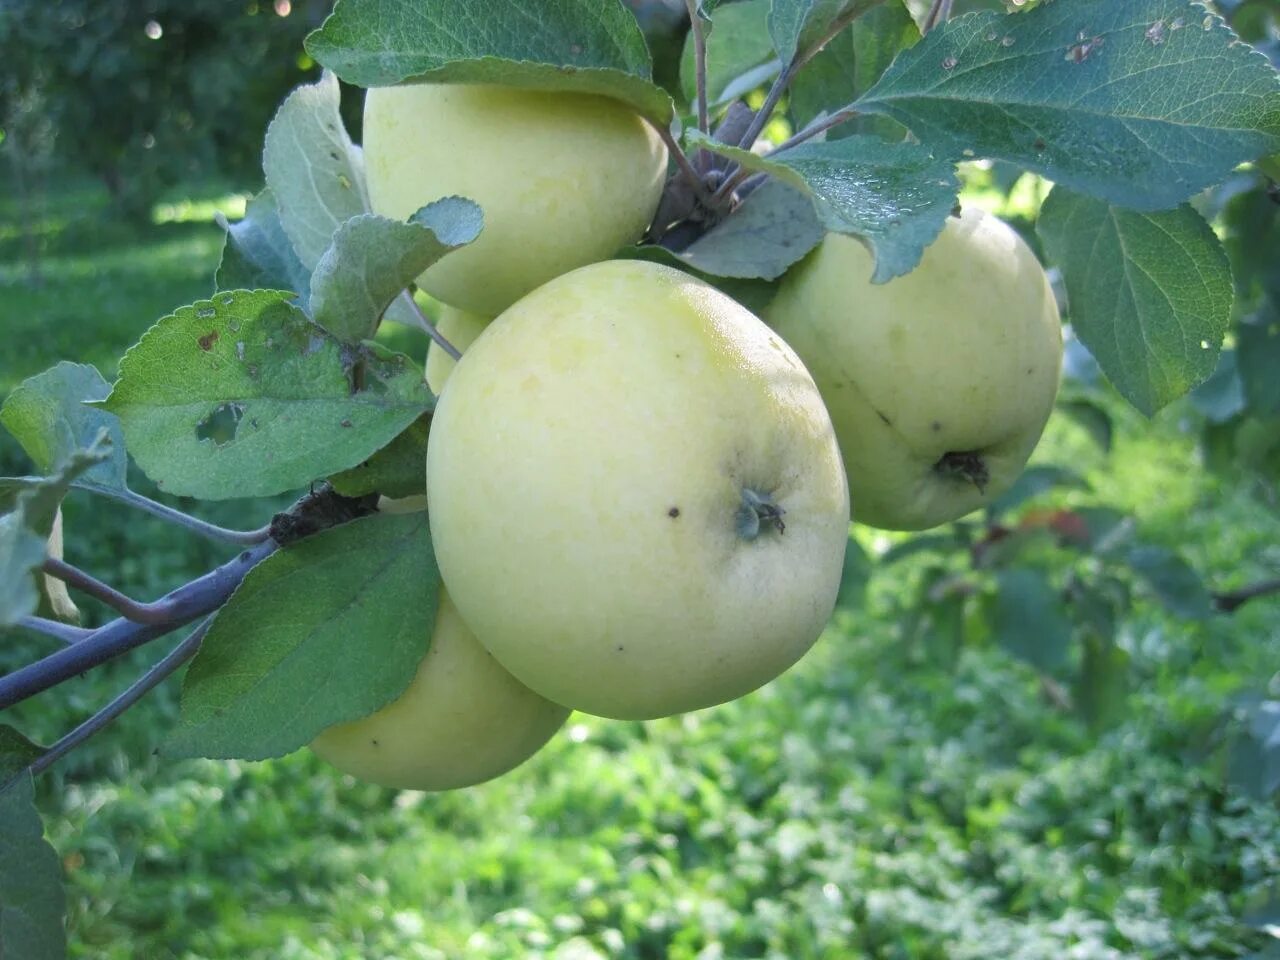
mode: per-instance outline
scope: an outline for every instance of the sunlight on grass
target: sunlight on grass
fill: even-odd
[[[232,193],[217,198],[197,200],[191,199],[156,204],[152,210],[151,219],[154,224],[159,225],[170,223],[213,222],[217,213],[221,213],[230,220],[243,219],[249,195],[242,193]]]

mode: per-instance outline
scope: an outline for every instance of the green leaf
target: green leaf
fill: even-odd
[[[1220,354],[1218,363],[1213,373],[1189,394],[1191,402],[1212,424],[1225,423],[1245,410],[1244,390],[1237,364],[1236,351],[1231,349],[1223,349]]]
[[[1264,417],[1280,415],[1280,311],[1268,309],[1242,322],[1237,329],[1237,345],[1236,356],[1245,399],[1250,415]]]
[[[271,122],[266,133],[263,161],[267,189],[276,201],[280,222],[305,270],[313,271],[328,248],[338,227],[348,219],[369,211],[362,153],[350,140],[339,112],[339,87],[337,79],[327,71],[316,84],[300,86],[287,97]]]
[[[53,850],[43,839],[39,817],[34,805],[32,779],[24,770],[44,751],[11,726],[0,724],[0,957],[65,957],[65,936],[62,922],[65,909],[60,864]]]
[[[1034,569],[1016,568],[1001,570],[997,575],[997,592],[988,610],[988,619],[995,641],[1010,653],[1046,672],[1064,663],[1072,634],[1072,626],[1062,599],[1043,573]]]
[[[77,480],[77,486],[124,490],[127,466],[124,439],[119,422],[115,416],[85,404],[106,399],[111,387],[93,366],[63,362],[49,370],[25,380],[12,391],[0,409],[0,422],[17,440],[41,472],[50,474],[77,451],[91,446],[105,429],[111,444],[109,455],[83,473]]]
[[[221,258],[215,277],[215,292],[240,289],[267,289],[290,290],[299,295],[301,304],[305,307],[309,298],[310,272],[301,262],[284,228],[275,198],[270,189],[265,188],[248,202],[244,218],[236,223],[229,223],[219,214],[219,223],[226,232]]]
[[[888,565],[924,553],[953,553],[962,549],[967,545],[953,532],[948,531],[943,533],[926,533],[898,542],[882,553],[878,559],[879,565]]]
[[[1089,485],[1086,480],[1073,470],[1055,465],[1033,465],[1024,470],[1008,491],[992,502],[988,508],[988,514],[993,517],[999,516],[1052,489],[1062,487],[1077,489],[1088,489]]]
[[[652,82],[650,54],[634,16],[615,0],[529,0],[516,4],[476,3],[472,0],[424,0],[410,4],[397,0],[338,0],[331,17],[305,41],[308,53],[347,82],[364,87],[395,85],[403,81],[498,84],[532,89],[600,94],[623,100],[658,123],[668,123],[674,114],[670,96]]]
[[[336,491],[346,497],[357,498],[376,492],[388,497],[401,498],[425,493],[425,459],[430,427],[430,415],[424,415],[416,420],[388,444],[363,463],[328,479]]]
[[[849,537],[843,564],[841,580],[836,602],[837,609],[856,609],[862,607],[872,572],[872,561],[858,541]]]
[[[874,85],[899,53],[917,43],[921,34],[903,0],[889,0],[858,18],[840,33],[799,72],[789,89],[789,107],[795,128],[802,129],[823,114],[830,114],[850,104]],[[886,116],[860,116],[831,128],[825,137],[829,140],[839,139],[856,133],[875,134],[885,139],[900,140],[904,132],[900,124]]]
[[[27,524],[24,510],[20,507],[0,517],[0,627],[12,626],[22,618],[35,612],[39,603],[39,595],[34,574],[42,565],[46,557],[46,540],[31,530]]]
[[[386,308],[415,278],[444,255],[474,241],[480,233],[484,219],[479,205],[460,197],[446,197],[421,208],[404,223],[372,214],[355,216],[341,225],[333,236],[332,243],[317,265],[311,283],[311,311],[313,320],[343,342],[353,342],[372,337]]]
[[[776,279],[820,242],[825,234],[808,195],[779,181],[769,180],[755,191],[728,217],[676,255],[683,262],[704,273],[722,277]]]
[[[66,905],[61,863],[54,849],[43,837],[43,827],[34,803],[34,786],[30,774],[22,772],[14,782],[0,793],[0,957],[16,960],[64,960],[67,948],[64,920]],[[41,750],[11,727],[0,724],[0,783],[7,781],[36,758]]]
[[[1121,205],[1148,210],[1170,208],[1224,178],[1236,166],[1280,147],[1280,83],[1264,57],[1238,41],[1222,21],[1187,0],[1059,0],[1019,14],[975,13],[940,26],[898,59],[879,82],[856,102],[859,110],[891,116],[911,129],[925,146],[948,154],[1008,160],[1067,186]]]
[[[1127,559],[1131,567],[1145,582],[1162,604],[1177,616],[1199,620],[1209,619],[1213,611],[1212,598],[1199,573],[1177,554],[1165,548],[1153,546],[1136,546],[1129,551]]]
[[[737,99],[771,78],[780,69],[766,26],[770,0],[745,0],[716,10],[713,22],[707,33],[706,52],[707,93],[709,104],[716,105]],[[686,37],[681,63],[682,88],[687,100],[693,102],[696,95],[696,75],[693,31],[689,31]]]
[[[1088,632],[1083,638],[1082,662],[1077,680],[1074,703],[1093,731],[1098,732],[1115,724],[1123,713],[1128,692],[1129,654],[1116,645],[1112,637]]]
[[[1229,777],[1233,785],[1259,799],[1266,799],[1280,789],[1280,700],[1260,700],[1251,704],[1243,711],[1242,728],[1232,742],[1229,760]]]
[[[877,5],[883,0],[772,0],[768,21],[769,33],[780,58],[785,63],[789,63],[800,53],[808,52],[842,22],[847,22]]]
[[[1059,401],[1058,409],[1084,429],[1103,452],[1111,452],[1114,428],[1111,415],[1104,407],[1091,401],[1083,399],[1073,399]]]
[[[369,346],[347,347],[333,339],[290,303],[287,292],[239,290],[182,308],[154,325],[120,362],[120,377],[104,405],[120,419],[137,464],[162,488],[171,493],[214,499],[271,495],[303,487],[315,479],[345,470],[369,458],[433,405],[419,371],[403,356],[386,354]]]
[[[892,143],[869,136],[853,136],[835,142],[805,143],[766,157],[721,144],[692,130],[686,134],[689,141],[735,160],[747,169],[766,172],[811,195],[819,219],[828,230],[859,236],[868,243],[877,259],[872,281],[880,284],[910,271],[919,261],[925,248],[936,238],[955,205],[959,185],[952,163],[937,160],[916,143]]]
[[[217,617],[184,679],[179,722],[163,748],[169,756],[255,759],[278,757],[304,746],[328,726],[365,717],[399,696],[407,687],[427,649],[434,621],[439,585],[426,511],[407,514],[375,514],[323,531],[269,557],[252,570]]]
[[[1233,290],[1230,266],[1220,242],[1205,221],[1188,205],[1157,213],[1143,213],[1118,207],[1056,187],[1042,207],[1037,229],[1051,261],[1062,269],[1068,296],[1068,312],[1076,335],[1087,346],[1118,391],[1144,414],[1150,415],[1212,374],[1231,313]]]

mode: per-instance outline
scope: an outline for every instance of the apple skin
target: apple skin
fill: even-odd
[[[436,329],[460,352],[465,351],[488,325],[492,318],[470,313],[447,305],[443,305],[436,323]],[[429,346],[425,367],[425,377],[428,388],[438,397],[455,365],[455,360],[433,340]]]
[[[483,209],[485,227],[476,242],[445,257],[422,274],[418,284],[438,300],[490,318],[539,285],[576,267],[605,259],[642,236],[656,211],[667,171],[667,151],[656,132],[620,100],[588,94],[534,91],[487,85],[417,84],[370,89],[366,95],[363,132],[365,165],[371,205],[374,212],[403,221],[428,202],[455,194],[475,200]]]
[[[459,616],[446,591],[442,588],[430,647],[407,690],[399,698],[368,717],[328,728],[313,741],[310,748],[325,761],[360,780],[400,789],[443,791],[479,784],[510,771],[538,751],[563,724],[570,711],[537,695],[506,672],[475,638]]]
[[[990,503],[1016,481],[1043,432],[1058,390],[1063,349],[1060,319],[1050,284],[1034,253],[1008,224],[972,208],[948,222],[915,271],[879,286],[870,282],[873,259],[861,242],[848,236],[831,234],[786,277],[764,317],[811,369],[832,417],[845,460],[854,521],[890,530],[922,530],[948,522]],[[966,463],[960,472],[944,468]]]
[[[611,719],[648,719],[701,708],[742,696],[781,674],[810,648],[831,616],[849,533],[847,488],[832,426],[813,381],[795,354],[753,314],[711,286],[666,266],[617,260],[581,268],[541,287],[494,320],[458,363],[435,412],[427,453],[427,486],[437,560],[459,611],[478,638],[513,675],[549,700]],[[784,511],[785,530],[763,521],[753,539],[739,533],[746,488],[767,495]]]

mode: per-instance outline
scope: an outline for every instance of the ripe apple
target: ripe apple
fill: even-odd
[[[1032,251],[1009,226],[977,209],[951,219],[913,272],[882,285],[871,284],[872,256],[857,239],[830,233],[815,251],[788,274],[764,317],[811,369],[835,425],[848,476],[853,517],[857,521],[884,529],[919,530],[951,521],[991,502],[1015,482],[1039,439],[1055,403],[1063,351],[1060,321],[1050,283]]]
[[[367,183],[374,212],[403,220],[427,203],[448,195],[468,196],[483,208],[484,229],[476,242],[445,257],[422,274],[418,284],[436,298],[461,309],[492,317],[538,285],[577,267],[607,258],[642,235],[655,213],[667,169],[667,150],[655,132],[624,103],[607,97],[576,93],[535,91],[488,85],[417,84],[370,89],[366,95],[363,132]]]
[[[507,670],[549,700],[597,715],[626,719],[652,718],[705,707],[743,695],[772,679],[798,660],[816,640],[834,608],[848,535],[847,488],[832,426],[812,379],[795,354],[754,315],[716,289],[677,270],[644,262],[614,261],[583,267],[542,286],[495,319],[459,362],[436,409],[426,457],[436,556],[461,617]]]
[[[435,328],[459,351],[465,351],[493,319],[471,313],[443,304]],[[442,392],[445,383],[454,368],[455,360],[433,340],[428,349],[425,368],[425,377],[429,389],[437,396]]]
[[[430,646],[408,688],[398,699],[368,717],[329,728],[312,741],[312,750],[337,768],[357,778],[390,787],[430,791],[454,789],[481,783],[513,769],[541,748],[562,725],[570,711],[537,695],[510,675],[476,639],[459,616],[446,590],[441,588]],[[425,498],[417,497],[380,503],[380,509],[395,512],[423,508]]]

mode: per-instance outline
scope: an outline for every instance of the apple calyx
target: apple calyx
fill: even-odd
[[[986,463],[981,454],[973,451],[947,452],[933,466],[934,471],[944,477],[972,483],[980,493],[985,493],[985,489],[990,480],[990,475]]]
[[[735,514],[736,529],[739,536],[748,541],[755,540],[764,528],[774,528],[780,536],[786,530],[782,518],[786,511],[767,493],[763,493],[744,487],[742,491],[742,502]]]

